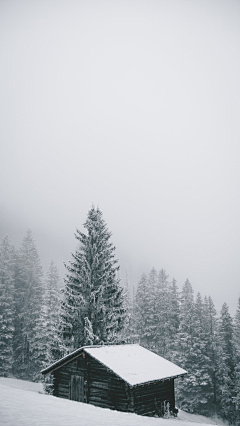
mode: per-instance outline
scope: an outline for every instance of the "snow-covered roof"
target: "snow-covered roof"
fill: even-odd
[[[85,348],[85,352],[86,352],[113,371],[125,381],[133,386],[138,384],[169,378],[180,376],[187,373],[186,371],[162,357],[138,345],[134,344],[132,345],[119,345]]]
[[[80,348],[77,350],[61,359],[42,371],[43,374],[45,374],[59,368],[64,364],[70,361],[76,357],[83,351],[87,353],[111,370],[117,375],[132,386],[148,382],[172,378],[186,374],[187,372],[173,363],[158,355],[136,344],[128,344],[124,345],[95,346]]]

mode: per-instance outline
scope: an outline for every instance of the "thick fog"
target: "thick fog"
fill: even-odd
[[[0,1],[0,145],[0,205],[1,209],[0,238],[8,234],[14,244],[19,245],[28,227],[32,232],[45,268],[53,258],[63,274],[63,261],[67,262],[76,246],[74,234],[76,228],[81,230],[92,203],[99,206],[108,225],[120,264],[123,283],[127,272],[130,283],[136,285],[143,272],[149,273],[151,267],[166,269],[170,279],[175,278],[180,289],[187,277],[201,295],[211,295],[218,309],[226,301],[234,314],[240,294],[240,187],[240,125],[240,2],[229,0],[158,0],[112,0]]]

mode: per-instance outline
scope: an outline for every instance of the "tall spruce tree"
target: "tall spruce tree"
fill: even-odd
[[[170,305],[170,291],[169,287],[168,276],[165,270],[161,269],[158,275],[158,284],[155,292],[155,298],[157,303],[156,310],[156,321],[155,321],[157,329],[157,351],[160,356],[166,357],[169,355],[170,343],[170,335],[169,331],[171,326],[170,323],[170,311],[169,313]]]
[[[146,274],[142,274],[141,278],[138,285],[136,294],[135,303],[135,310],[136,328],[138,335],[138,340],[141,345],[149,349],[153,350],[157,352],[157,344],[158,340],[157,327],[157,314],[158,316],[157,307],[156,291],[158,278],[156,268],[152,268],[148,277]]]
[[[240,423],[240,298],[239,296],[237,310],[234,319],[233,341],[234,345],[234,399],[233,399],[235,411],[235,419],[238,426]]]
[[[207,415],[209,412],[209,407],[212,397],[212,382],[210,372],[210,359],[208,351],[208,342],[205,321],[205,307],[200,293],[198,293],[195,301],[193,317],[194,325],[192,336],[191,358],[192,370],[194,380],[191,387],[191,411]]]
[[[59,334],[58,336],[59,325],[60,297],[60,285],[59,272],[57,267],[52,259],[48,270],[45,281],[45,291],[43,313],[45,324],[44,323],[46,346],[46,364],[50,364],[57,360],[60,356],[59,341]]]
[[[5,237],[2,241],[0,247],[0,376],[7,376],[12,373],[13,353],[13,344],[14,322],[14,247],[10,243],[9,238]]]
[[[138,284],[138,285],[135,297],[135,317],[136,327],[137,341],[144,346],[148,345],[147,344],[147,340],[145,334],[145,332],[147,324],[147,316],[148,306],[147,308],[148,300],[148,293],[149,295],[148,287],[148,283],[147,274],[143,273]]]
[[[129,283],[128,274],[126,273],[125,283],[124,290],[124,306],[126,313],[125,326],[122,333],[122,340],[126,342],[127,343],[135,343],[136,338],[135,323],[135,302],[133,294],[131,294]]]
[[[194,302],[192,286],[187,279],[182,291],[180,309],[180,321],[179,332],[177,336],[176,361],[188,371],[186,378],[177,384],[178,402],[182,408],[188,411],[208,415],[213,411],[214,388],[213,379],[213,373],[216,369],[215,348],[215,311],[211,299],[204,298],[204,302],[199,292]]]
[[[192,385],[195,381],[193,359],[193,343],[194,321],[194,295],[192,286],[188,279],[184,283],[180,298],[180,321],[179,330],[176,338],[175,347],[173,358],[177,365],[179,365],[188,371],[188,373],[184,380],[176,382],[176,397],[179,408],[192,412],[193,410],[192,389]]]
[[[173,355],[175,343],[177,336],[177,335],[179,328],[180,318],[180,314],[179,297],[177,284],[175,279],[174,279],[170,282],[169,286],[168,309],[168,346],[166,355],[167,359],[171,360],[173,359]]]
[[[144,346],[169,359],[173,359],[173,350],[179,325],[179,299],[177,291],[176,281],[168,282],[168,277],[164,269],[161,269],[159,273],[153,267],[148,276],[143,274],[138,285],[135,300],[135,328],[138,334],[138,341]]]
[[[209,386],[207,390],[208,396],[208,414],[216,414],[216,405],[217,385],[216,381],[218,353],[217,354],[218,330],[218,322],[217,313],[213,302],[211,297],[204,297],[204,306],[203,306],[205,338],[207,343],[206,348],[206,354],[208,358],[208,368],[209,374],[211,378]]]
[[[77,230],[75,236],[78,241],[79,245],[69,264],[65,265],[67,270],[60,315],[60,331],[62,339],[62,348],[65,353],[75,349],[84,345],[110,343],[118,343],[120,333],[124,326],[125,316],[125,312],[123,304],[123,290],[120,286],[117,274],[119,267],[115,258],[115,248],[110,241],[111,234],[108,230],[105,222],[102,217],[102,212],[93,206],[90,210],[85,224],[86,234]]]
[[[158,274],[155,268],[152,268],[149,274],[148,279],[148,292],[149,292],[147,300],[147,310],[148,308],[147,317],[147,327],[146,331],[148,342],[148,348],[158,353],[159,345],[158,347],[159,335],[159,323],[158,325],[159,317],[159,313],[158,309],[159,305],[159,301],[157,297],[158,278]]]
[[[16,259],[15,282],[15,328],[13,345],[14,351],[14,362],[13,367],[14,373],[17,377],[25,379],[36,380],[39,376],[39,371],[43,365],[42,360],[42,337],[41,316],[43,300],[43,273],[37,249],[30,230],[28,230],[20,248],[17,253]]]
[[[129,284],[128,275],[126,271],[126,276],[123,291],[123,306],[125,310],[126,315],[125,316],[125,324],[124,328],[122,332],[122,339],[125,341],[130,343],[131,342],[130,329],[131,308],[130,294],[129,289]]]
[[[217,385],[217,402],[219,409],[220,415],[224,418],[233,421],[235,413],[234,412],[234,405],[233,401],[234,393],[234,359],[233,336],[233,321],[229,312],[228,304],[224,303],[221,310],[220,315],[219,327],[218,332],[218,345],[217,349],[218,353]]]

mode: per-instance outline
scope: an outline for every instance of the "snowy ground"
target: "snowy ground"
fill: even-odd
[[[214,424],[223,425],[222,421],[209,419],[203,416],[193,415],[180,411],[178,418],[170,419],[164,419],[144,417],[129,413],[125,413],[104,409],[81,403],[58,398],[52,396],[44,395],[41,383],[35,383],[14,379],[0,377],[0,425],[15,426],[100,426],[193,426],[200,423],[205,424]]]

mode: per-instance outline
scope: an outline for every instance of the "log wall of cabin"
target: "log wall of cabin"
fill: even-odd
[[[148,384],[140,385],[133,388],[134,404],[134,409],[135,413],[142,415],[150,415],[148,416],[157,415],[163,415],[163,405],[164,401],[169,402],[171,411],[175,408],[174,391],[174,381],[172,378],[171,380],[159,381],[154,383],[152,382]]]

